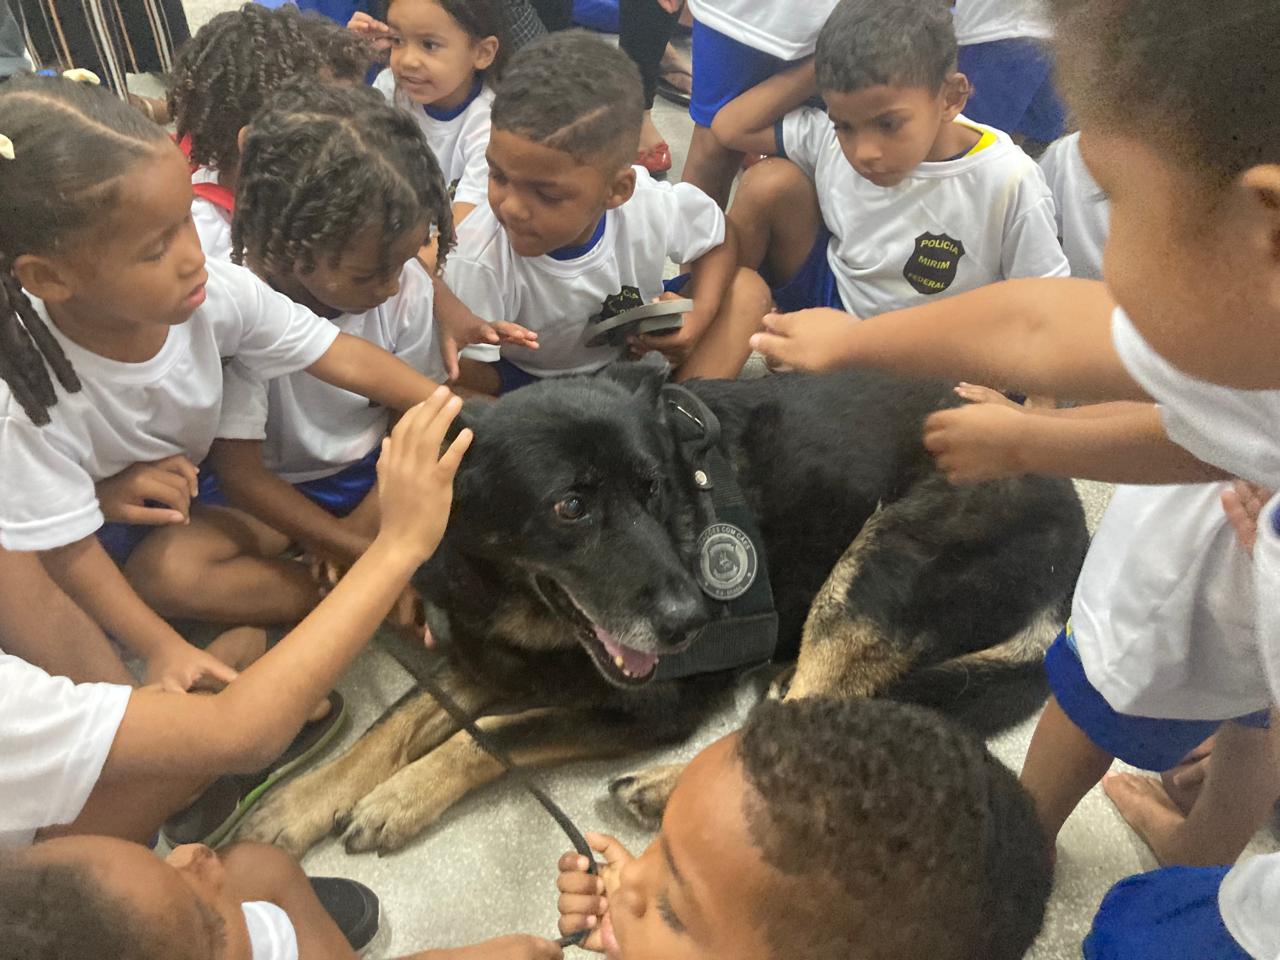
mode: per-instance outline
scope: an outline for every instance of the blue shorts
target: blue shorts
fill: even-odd
[[[1174,866],[1127,878],[1116,884],[1104,898],[1082,947],[1084,960],[1250,960],[1249,956],[1230,935],[1223,921],[1218,904],[1219,888],[1230,867],[1197,868]]]
[[[754,49],[695,20],[692,31],[693,82],[689,113],[696,125],[709,128],[718,112],[733,99],[777,73],[795,64]]]
[[[106,553],[122,568],[133,552],[147,536],[159,528],[155,525],[107,522],[95,533]],[[218,485],[216,476],[207,462],[200,467],[197,496],[192,502],[192,506],[227,506],[227,500]],[[164,506],[149,500],[146,506]]]
[[[960,46],[958,56],[958,69],[970,79],[974,89],[964,110],[965,117],[1010,133],[1047,143],[1062,136],[1065,126],[1066,110],[1053,85],[1053,64],[1047,43],[1029,38],[1011,38],[984,43]]]
[[[1162,772],[1173,768],[1190,752],[1214,734],[1224,721],[1176,720],[1131,716],[1116,712],[1090,683],[1068,631],[1064,629],[1047,653],[1045,667],[1053,694],[1066,715],[1097,745],[1118,759],[1141,769]],[[1270,726],[1270,711],[1261,711],[1231,720],[1243,726],[1266,729]]]
[[[817,307],[828,307],[843,311],[845,307],[839,293],[835,276],[828,259],[828,248],[832,235],[824,225],[819,230],[809,254],[797,273],[771,292],[778,312],[785,313]]]

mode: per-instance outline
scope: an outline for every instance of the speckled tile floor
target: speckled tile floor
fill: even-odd
[[[368,883],[383,898],[384,928],[367,955],[378,960],[425,948],[467,943],[504,933],[520,931],[551,935],[555,927],[554,862],[568,846],[558,829],[533,800],[511,785],[500,782],[469,797],[402,852],[385,858],[348,855],[331,839],[309,852],[303,864],[311,875],[346,875]],[[1151,856],[1098,789],[1088,795],[1067,824],[1060,839],[1056,886],[1044,932],[1029,956],[1034,960],[1074,960],[1100,898],[1115,880],[1156,866]],[[542,783],[580,825],[615,833],[635,850],[649,839],[608,803],[605,786],[611,777],[650,762],[684,759],[733,728],[755,699],[756,686],[744,679],[734,703],[710,718],[698,735],[682,747],[617,761],[581,764],[543,774]],[[339,685],[351,705],[352,720],[338,749],[351,742],[411,685],[409,677],[388,653],[375,644],[355,665]],[[677,171],[683,166],[690,130],[688,115],[659,100],[654,120],[670,141]],[[993,740],[991,749],[1014,770],[1020,768],[1035,721],[1031,720]],[[238,0],[186,0],[193,30],[217,12],[238,6]],[[1094,523],[1104,507],[1110,491],[1103,485],[1081,484],[1081,493]],[[1276,837],[1266,830],[1255,841],[1254,850],[1277,849]]]

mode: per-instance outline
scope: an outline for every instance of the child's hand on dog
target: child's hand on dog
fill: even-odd
[[[771,368],[778,370],[802,370],[816,372],[830,372],[853,364],[854,358],[851,354],[852,333],[860,321],[856,316],[829,308],[815,308],[788,314],[768,314],[763,320],[765,331],[751,336],[751,347],[765,356]]]
[[[188,524],[190,503],[198,494],[198,468],[185,456],[175,455],[156,462],[135,464],[96,484],[96,492],[104,517],[111,522],[150,525]]]
[[[452,486],[459,464],[473,437],[471,430],[463,429],[442,454],[447,431],[461,408],[461,401],[445,387],[439,387],[429,399],[410,409],[399,421],[388,438],[384,439],[377,467],[378,482],[377,486],[382,515],[379,536],[423,563],[433,553],[442,538],[452,503]]]
[[[560,892],[558,907],[560,914],[559,929],[562,935],[569,936],[589,928],[592,932],[581,945],[584,950],[617,952],[618,947],[608,915],[609,900],[619,889],[622,869],[635,858],[616,838],[608,835],[588,833],[585,838],[592,849],[604,856],[604,863],[598,864],[599,875],[588,874],[589,862],[574,850],[565,854],[558,861],[557,887]]]
[[[941,411],[933,414],[925,420],[923,443],[952,484],[972,483],[1023,475],[1026,470],[1021,458],[1022,436],[1026,414],[1022,407],[991,402],[978,402],[965,407]]]

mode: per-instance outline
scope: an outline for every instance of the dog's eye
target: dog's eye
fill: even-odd
[[[650,481],[648,489],[648,497],[651,499],[657,499],[661,494],[663,490],[663,485],[661,479],[655,479]]]
[[[555,504],[555,512],[561,519],[569,521],[577,521],[586,516],[586,506],[582,498],[576,495],[569,495]]]

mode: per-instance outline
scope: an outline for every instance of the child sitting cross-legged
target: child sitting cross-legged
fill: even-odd
[[[591,35],[570,30],[523,48],[511,61],[494,99],[490,142],[488,204],[474,211],[459,228],[458,245],[444,273],[455,294],[474,312],[488,321],[514,321],[538,333],[538,351],[509,344],[495,364],[468,363],[460,383],[494,395],[547,377],[594,372],[623,355],[622,345],[588,346],[594,324],[663,296],[666,261],[689,264],[690,276],[679,292],[695,302],[680,332],[631,339],[631,353],[662,352],[680,377],[735,377],[749,355],[748,337],[758,328],[769,299],[757,275],[737,268],[736,245],[719,207],[695,187],[654,182],[642,168],[633,167],[644,107],[638,71],[628,57]]]
[[[587,841],[606,858],[599,877],[587,873],[585,858],[571,851],[559,860],[560,932],[591,931],[584,945],[617,960],[848,960],[904,960],[1014,960],[1023,956],[1040,929],[1050,886],[1049,860],[1029,801],[1010,772],[991,756],[977,738],[929,710],[893,702],[813,700],[764,701],[752,711],[743,729],[705,748],[683,773],[666,807],[661,834],[640,857],[633,857],[612,837],[590,834]]]
[[[779,312],[830,306],[864,318],[937,296],[954,294],[1007,278],[1065,276],[1069,267],[1057,239],[1053,200],[1039,167],[1002,132],[967,120],[961,114],[970,90],[967,79],[956,71],[956,42],[948,6],[938,0],[841,0],[822,29],[813,58],[758,85],[724,107],[715,118],[711,131],[732,149],[779,156],[754,167],[744,176],[728,217],[738,233],[741,264],[760,270],[772,287]],[[822,94],[827,111],[803,106],[816,91]]]

